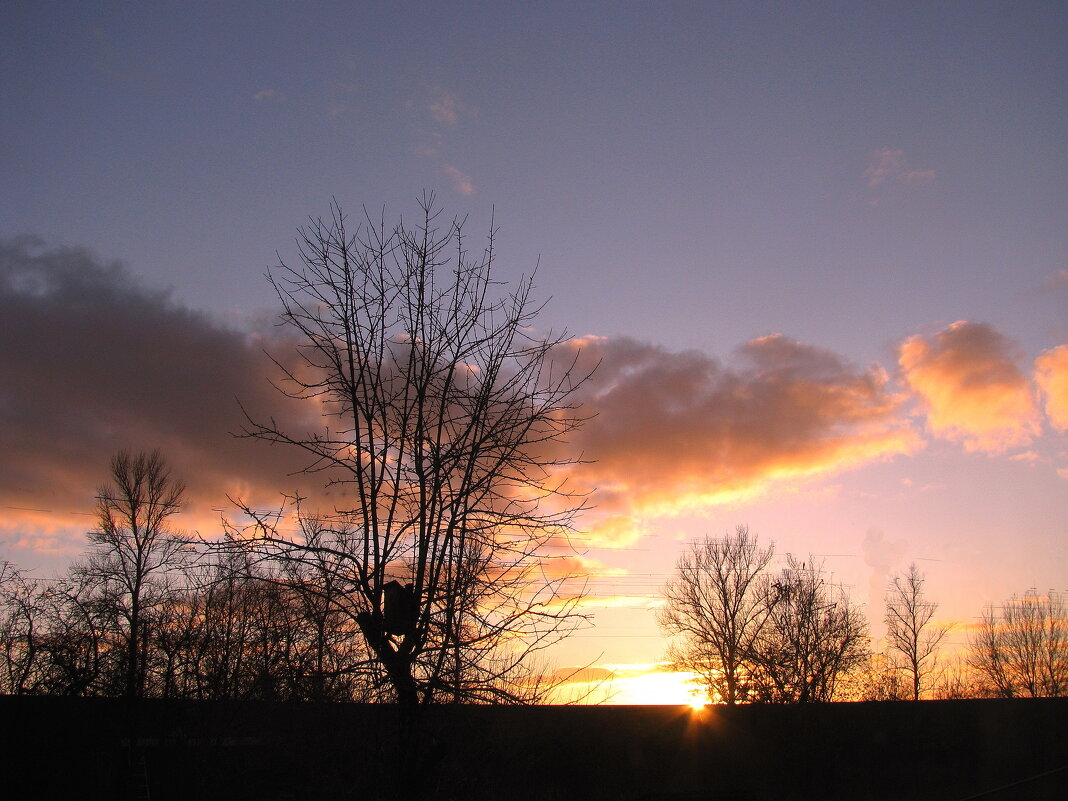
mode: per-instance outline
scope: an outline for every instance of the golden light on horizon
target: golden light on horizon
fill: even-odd
[[[703,691],[692,682],[694,674],[686,672],[674,672],[658,670],[651,670],[637,675],[617,678],[615,684],[616,695],[608,702],[616,704],[655,705],[667,705],[688,706],[694,709],[703,709],[708,701]]]

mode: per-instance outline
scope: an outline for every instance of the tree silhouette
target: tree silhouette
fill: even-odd
[[[822,564],[811,557],[804,563],[788,553],[787,565],[777,577],[767,576],[763,580],[770,616],[753,648],[754,680],[757,697],[765,701],[792,703],[829,701],[833,700],[838,680],[862,664],[867,656],[867,623],[842,587],[830,582]]]
[[[696,672],[708,688],[725,703],[731,704],[748,699],[750,691],[749,677],[754,645],[769,614],[767,599],[759,579],[773,555],[773,546],[764,549],[758,548],[756,536],[750,535],[746,526],[738,526],[735,533],[722,539],[710,539],[692,544],[677,562],[676,573],[664,590],[667,603],[658,616],[660,625],[670,633],[684,636],[683,642],[672,649],[671,655],[677,669]]]
[[[111,461],[111,483],[101,487],[98,496],[98,528],[89,533],[90,549],[86,563],[76,571],[82,579],[94,583],[112,618],[112,634],[116,637],[121,658],[122,692],[130,697],[144,694],[149,643],[148,626],[154,612],[167,594],[166,580],[168,572],[180,566],[188,550],[188,544],[168,529],[168,519],[179,511],[185,484],[173,477],[159,451],[134,455],[122,450]]]
[[[926,579],[913,562],[905,576],[894,575],[888,592],[885,617],[888,650],[901,661],[908,676],[912,699],[919,700],[925,679],[930,673],[937,657],[937,650],[951,629],[951,625],[933,626],[931,621],[939,605],[926,599],[924,587]]]
[[[268,276],[282,304],[282,323],[298,340],[299,368],[286,369],[288,396],[316,401],[327,423],[319,433],[285,431],[273,420],[248,419],[245,435],[296,448],[307,456],[306,474],[320,477],[343,498],[330,512],[307,515],[300,503],[290,507],[305,534],[294,536],[284,532],[285,513],[265,514],[245,506],[249,528],[230,539],[230,547],[252,549],[256,564],[315,566],[331,577],[328,601],[357,627],[390,695],[405,705],[445,698],[488,702],[520,700],[524,692],[513,683],[528,656],[564,635],[575,625],[574,602],[561,599],[562,578],[546,568],[548,548],[567,534],[581,501],[565,489],[556,469],[572,462],[559,445],[580,422],[572,397],[585,376],[575,372],[574,353],[561,346],[566,337],[533,333],[538,307],[532,302],[530,279],[497,298],[498,283],[493,280],[494,230],[481,257],[472,260],[465,249],[462,220],[442,221],[431,194],[423,199],[420,224],[391,228],[369,218],[352,234],[340,209],[300,231],[301,264],[280,267]]]
[[[1056,697],[1068,695],[1068,615],[1062,595],[1054,591],[1042,596],[1032,589],[1023,595],[1012,598],[1000,608],[988,607],[970,641],[970,664],[981,675],[989,690],[1002,697]]]

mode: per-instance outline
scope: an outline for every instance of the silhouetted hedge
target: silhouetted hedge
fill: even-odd
[[[686,707],[427,707],[411,722],[399,707],[383,705],[145,700],[0,696],[7,785],[26,778],[39,798],[143,798],[145,777],[151,801],[392,798],[649,800],[876,799],[1061,799],[1068,796],[1068,699],[935,701],[785,706],[711,707],[695,715]]]

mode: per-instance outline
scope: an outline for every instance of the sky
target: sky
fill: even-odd
[[[182,525],[210,537],[235,494],[265,504],[291,484],[287,454],[230,436],[241,424],[237,402],[309,426],[308,410],[285,404],[268,384],[263,345],[276,341],[277,305],[263,272],[296,257],[296,228],[339,204],[351,213],[410,219],[427,189],[449,215],[463,216],[471,243],[498,227],[496,277],[512,283],[535,270],[543,331],[567,332],[602,364],[585,393],[591,420],[578,438],[594,508],[581,519],[592,624],[550,654],[559,667],[590,665],[621,701],[678,699],[681,684],[657,666],[668,649],[655,621],[659,592],[686,542],[747,526],[780,553],[815,554],[867,609],[878,641],[885,583],[916,560],[958,646],[983,607],[1030,588],[1068,590],[1068,6],[1061,3],[215,3],[12,2],[0,5],[0,175],[0,557],[39,571],[56,570],[81,551],[110,454],[119,448],[160,448],[190,487]]]

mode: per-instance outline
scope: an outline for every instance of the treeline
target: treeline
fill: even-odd
[[[386,615],[377,628],[367,625],[367,612],[334,558],[340,543],[325,537],[314,518],[300,518],[300,552],[271,551],[234,533],[215,544],[196,542],[170,531],[167,519],[180,509],[183,489],[158,454],[117,454],[111,464],[112,482],[99,490],[98,526],[88,534],[87,554],[56,579],[32,578],[9,563],[0,564],[0,694],[336,701],[397,701],[396,685],[369,646],[368,636],[391,636],[399,608],[383,600]],[[885,650],[872,652],[867,617],[819,561],[787,555],[783,569],[771,570],[775,547],[764,547],[742,526],[732,536],[693,543],[679,560],[659,617],[665,632],[675,637],[670,656],[676,669],[694,672],[712,700],[728,703],[800,703],[853,700],[998,697],[1002,698],[1068,696],[1068,610],[1061,594],[1028,592],[986,609],[970,631],[966,648],[946,660],[941,652],[951,626],[935,619],[938,604],[927,597],[926,578],[913,565],[887,587]],[[426,685],[448,701],[537,702],[551,697],[552,684],[509,664],[471,659],[473,645],[450,643],[432,654],[436,672]]]
[[[665,589],[666,603],[658,615],[662,628],[675,638],[669,655],[676,669],[694,672],[709,698],[722,703],[801,703],[837,700],[918,700],[922,698],[1053,697],[1068,695],[1068,615],[1063,596],[1053,591],[1042,596],[1033,590],[986,609],[970,633],[966,649],[945,660],[941,649],[952,625],[935,620],[938,604],[927,597],[925,576],[912,564],[906,573],[893,576],[887,589],[885,650],[872,652],[868,621],[843,586],[834,583],[821,561],[787,554],[784,569],[771,571],[774,546],[762,547],[743,525],[730,536],[693,543],[677,562],[675,574]]]
[[[359,628],[343,614],[334,592],[334,575],[309,560],[267,562],[232,540],[227,548],[199,545],[170,531],[166,522],[180,507],[184,485],[172,477],[159,452],[148,454],[118,454],[112,461],[112,483],[102,488],[98,497],[99,526],[90,533],[87,554],[62,576],[51,580],[29,578],[8,562],[0,567],[0,693],[15,694],[84,695],[204,699],[373,700],[383,695],[382,673],[368,656]]]
[[[297,568],[289,575],[264,570],[244,559],[182,548],[172,562],[156,570],[140,585],[136,613],[130,589],[113,573],[103,569],[91,558],[72,567],[65,576],[52,580],[31,579],[5,563],[0,598],[0,692],[11,694],[122,696],[201,699],[340,700],[372,701],[384,696],[381,679],[365,651],[359,631],[330,606],[323,578]]]
[[[571,607],[538,615],[535,630],[525,621],[539,602],[523,579],[537,565],[529,560],[512,569],[500,561],[475,562],[473,544],[434,567],[447,578],[419,601],[413,588],[413,569],[394,539],[395,558],[374,575],[363,569],[365,540],[349,521],[327,520],[294,511],[292,535],[280,533],[277,514],[255,521],[244,531],[226,523],[222,538],[198,542],[173,531],[167,521],[180,509],[185,485],[172,475],[159,451],[148,453],[118,453],[111,462],[111,482],[98,490],[98,526],[88,533],[87,553],[56,579],[33,578],[9,563],[0,563],[0,693],[81,696],[387,702],[411,703],[398,685],[405,680],[416,685],[422,702],[533,703],[546,697],[553,684],[523,660],[556,638],[571,616]],[[507,605],[510,616],[500,620],[493,605],[521,594],[526,606]],[[408,660],[399,672],[393,652]],[[477,580],[488,572],[492,581]]]

